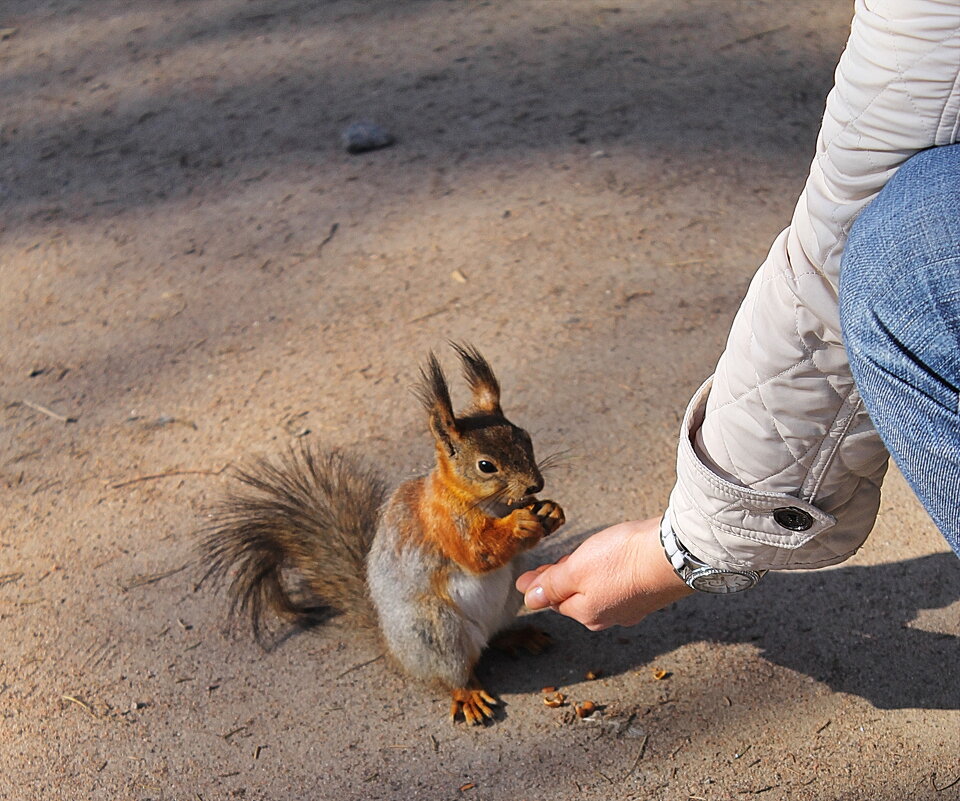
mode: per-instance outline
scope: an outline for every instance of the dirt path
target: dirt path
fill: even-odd
[[[897,476],[890,478],[879,525],[861,555],[835,570],[774,576],[743,598],[691,600],[630,629],[593,635],[552,614],[538,617],[558,643],[549,657],[485,660],[482,675],[506,704],[497,724],[478,731],[447,724],[443,698],[406,684],[340,625],[297,635],[265,654],[244,630],[224,633],[225,599],[196,584],[192,545],[205,507],[225,482],[224,465],[279,450],[300,435],[352,449],[402,478],[431,459],[424,419],[408,389],[425,354],[451,338],[479,344],[501,375],[506,413],[532,431],[540,453],[569,448],[572,457],[547,482],[570,520],[552,554],[608,523],[658,512],[672,484],[675,431],[688,395],[712,369],[745,286],[798,195],[852,9],[822,0],[796,3],[381,0],[83,0],[7,0],[0,9],[0,502],[0,799],[182,800],[407,799],[726,799],[960,799],[960,691],[956,677],[960,612],[958,565]],[[378,122],[398,138],[393,148],[347,155],[339,133],[357,119]],[[542,705],[540,689],[549,684],[604,706],[599,724]]]

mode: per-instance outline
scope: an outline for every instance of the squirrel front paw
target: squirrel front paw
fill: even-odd
[[[539,517],[528,507],[514,510],[511,514],[513,526],[512,535],[522,549],[530,548],[537,544],[542,537],[547,533]]]
[[[549,500],[537,501],[528,508],[538,520],[542,527],[544,536],[551,534],[557,530],[565,521],[565,517],[562,509],[556,502]]]
[[[530,505],[513,511],[515,533],[525,547],[532,547],[543,537],[552,533],[562,525],[565,520],[562,508],[554,501],[536,501]]]

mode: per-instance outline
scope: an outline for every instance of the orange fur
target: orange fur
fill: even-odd
[[[417,510],[424,540],[436,546],[444,556],[473,573],[484,573],[499,568],[511,561],[517,553],[534,545],[543,534],[542,528],[531,513],[525,509],[515,510],[503,518],[490,517],[477,503],[475,492],[460,482],[442,454],[436,468],[423,483]]]

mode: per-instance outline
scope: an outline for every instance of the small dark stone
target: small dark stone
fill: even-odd
[[[388,147],[396,142],[394,136],[375,123],[365,122],[355,122],[348,126],[341,134],[341,139],[347,152],[355,154]]]

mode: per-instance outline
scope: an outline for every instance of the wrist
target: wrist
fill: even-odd
[[[641,545],[637,563],[645,574],[643,583],[649,595],[657,599],[652,608],[659,608],[694,593],[693,591],[677,573],[666,555],[661,543],[659,533],[659,517],[645,522],[639,532]]]
[[[686,548],[672,528],[670,511],[668,507],[659,525],[659,538],[665,558],[678,578],[687,586],[698,591],[710,594],[727,594],[739,592],[751,588],[757,584],[766,571],[742,570],[727,570],[714,567],[695,556]]]

